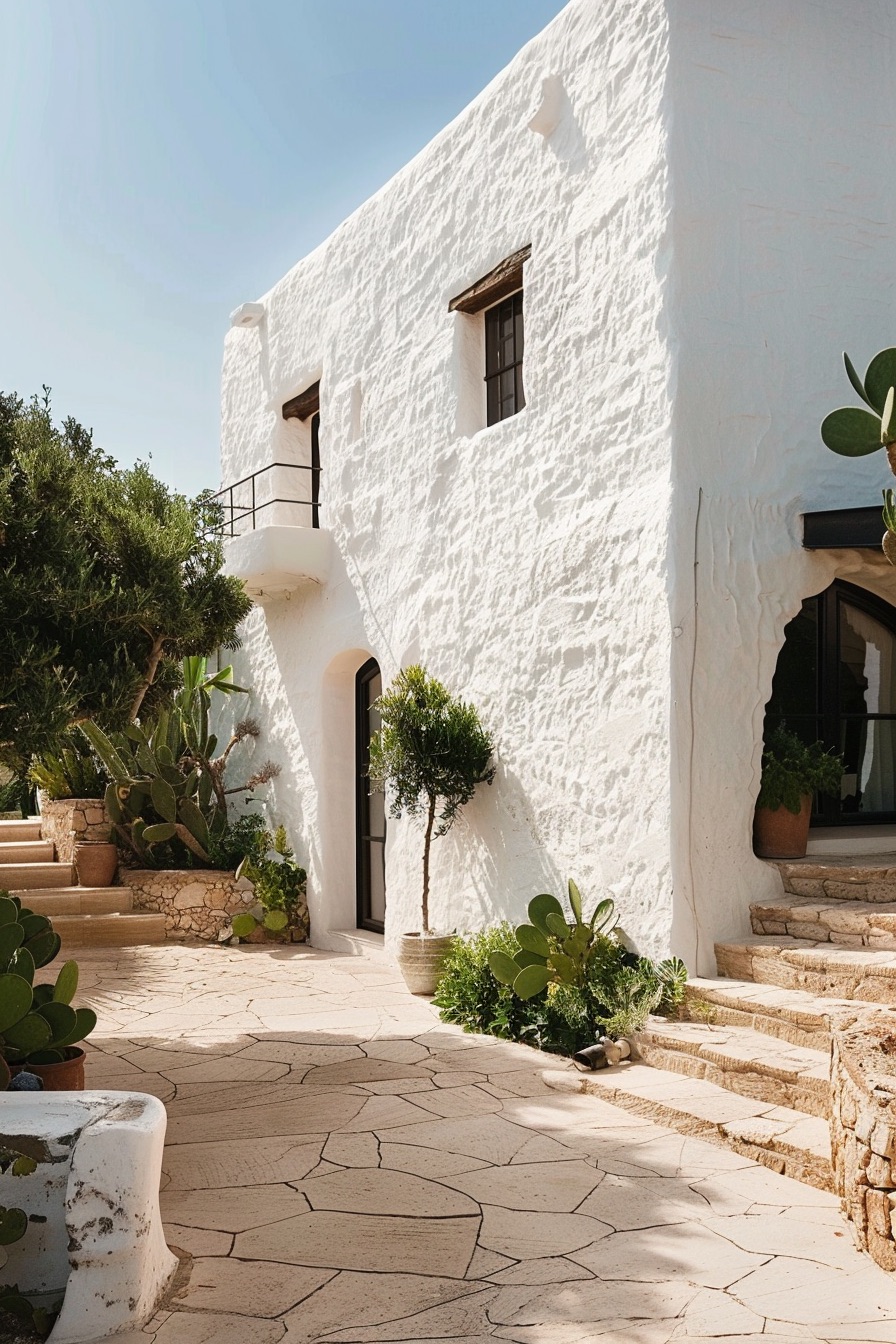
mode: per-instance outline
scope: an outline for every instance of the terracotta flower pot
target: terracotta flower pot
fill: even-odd
[[[759,858],[790,859],[801,858],[806,856],[813,795],[807,794],[802,796],[802,806],[800,812],[795,814],[783,806],[776,809],[756,808],[754,819],[754,852]]]
[[[65,1051],[66,1058],[61,1062],[46,1064],[10,1064],[10,1072],[13,1076],[24,1070],[34,1074],[42,1079],[45,1091],[78,1091],[86,1089],[84,1071],[85,1051],[78,1047],[68,1047]]]
[[[83,842],[74,847],[74,862],[79,884],[85,887],[109,887],[113,882],[118,868],[118,852],[115,844],[100,842]]]
[[[400,941],[397,961],[402,974],[408,988],[412,993],[432,996],[435,992],[442,966],[453,941],[453,935],[439,935],[414,933],[403,935]]]

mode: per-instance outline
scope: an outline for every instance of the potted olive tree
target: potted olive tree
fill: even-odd
[[[399,966],[412,993],[434,994],[441,966],[451,944],[451,934],[434,934],[430,926],[430,857],[432,838],[444,835],[452,827],[460,808],[471,799],[478,784],[492,781],[495,772],[491,762],[493,744],[474,707],[451,695],[445,686],[416,665],[403,670],[377,703],[383,726],[371,739],[369,772],[372,781],[391,792],[390,815],[425,816],[420,930],[402,935],[399,951]]]
[[[826,750],[821,742],[808,745],[782,725],[768,735],[762,758],[762,779],[754,816],[754,852],[761,858],[802,858],[806,853],[813,796],[816,792],[834,794],[839,790],[843,767],[843,758]]]

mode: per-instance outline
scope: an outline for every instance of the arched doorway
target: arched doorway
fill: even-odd
[[[380,716],[374,704],[382,692],[382,678],[377,661],[371,657],[357,672],[355,681],[356,723],[355,738],[357,927],[380,933],[384,931],[386,905],[385,866],[386,811],[384,793],[372,791],[369,776],[369,746],[371,737],[381,726]]]
[[[766,714],[767,730],[782,723],[809,743],[820,740],[829,748],[843,753],[845,760],[839,798],[816,798],[813,824],[826,826],[896,823],[896,608],[863,590],[840,580],[819,595],[805,600],[799,613],[787,625]]]

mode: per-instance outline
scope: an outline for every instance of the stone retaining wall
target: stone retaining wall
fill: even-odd
[[[121,868],[120,881],[131,888],[135,909],[165,914],[167,933],[187,934],[206,940],[214,940],[233,915],[254,905],[253,885],[246,879],[236,879],[232,872],[204,869],[180,870],[146,870]]]
[[[73,860],[75,845],[85,840],[106,841],[110,839],[111,821],[105,808],[104,800],[99,798],[51,800],[41,793],[40,798],[41,832],[42,838],[54,844],[57,860],[70,864]]]
[[[833,1025],[831,1145],[835,1190],[843,1202],[844,1213],[853,1226],[856,1243],[887,1271],[896,1270],[896,1016],[884,1010],[864,1012],[847,1025]]]

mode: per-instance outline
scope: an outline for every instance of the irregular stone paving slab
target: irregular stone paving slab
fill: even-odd
[[[768,1257],[746,1251],[706,1227],[689,1223],[613,1233],[592,1247],[570,1253],[570,1258],[590,1270],[599,1278],[652,1282],[662,1282],[671,1278],[683,1280],[710,1288],[726,1288],[763,1264]]]
[[[402,1217],[374,1216],[358,1213],[316,1211],[237,1235],[232,1254],[241,1259],[275,1260],[284,1263],[393,1273],[400,1270],[418,1274],[430,1273],[463,1279],[475,1248],[479,1224],[479,1217]]]
[[[163,1221],[180,1223],[189,1226],[234,1233],[287,1219],[295,1215],[307,1212],[309,1205],[305,1196],[286,1185],[273,1186],[243,1187],[185,1191],[164,1191],[160,1199]]]
[[[168,1191],[183,1190],[206,1190],[237,1185],[243,1182],[254,1185],[301,1181],[318,1164],[326,1135],[309,1136],[310,1141],[287,1138],[240,1140],[204,1143],[188,1143],[169,1148],[165,1154],[164,1169],[169,1178]]]
[[[278,1317],[305,1299],[333,1277],[335,1271],[317,1270],[270,1262],[244,1262],[230,1258],[198,1258],[194,1261],[189,1282],[175,1299],[176,1304],[190,1310],[204,1310],[266,1318]]]
[[[592,1245],[613,1232],[613,1227],[607,1223],[601,1223],[597,1218],[576,1214],[531,1213],[486,1206],[483,1210],[483,1216],[479,1239],[480,1246],[516,1261],[543,1259],[548,1248],[556,1255],[569,1255]]]
[[[171,946],[115,950],[80,957],[84,1001],[103,1000],[92,1056],[103,1078],[176,1075],[163,1197],[169,1240],[196,1258],[192,1283],[129,1344],[267,1344],[271,1341],[443,1344],[505,1339],[531,1344],[663,1344],[727,1339],[777,1344],[806,1340],[893,1342],[894,1282],[854,1250],[834,1198],[691,1134],[679,1133],[597,1095],[543,1091],[546,1067],[568,1076],[555,1059],[439,1024],[431,1005],[407,995],[394,972],[361,958],[295,950]],[[815,1140],[788,1111],[726,1092],[726,1111],[715,1098],[700,1094],[694,1106],[719,1125],[742,1126],[744,1141]],[[681,1106],[705,1081],[636,1066],[613,1074],[628,1079],[639,1105]],[[787,998],[792,1022],[812,1031],[825,1023],[800,987],[752,988],[774,1015],[770,996]],[[384,1062],[394,1076],[355,1081],[305,1081],[312,1070],[359,1062]],[[245,1077],[227,1065],[230,1060],[277,1064],[280,1077]],[[419,1099],[445,1096],[467,1113],[438,1116]],[[863,953],[878,971],[889,954]],[[564,1211],[540,1211],[559,1201]]]
[[[414,1217],[434,1218],[471,1215],[477,1218],[480,1211],[478,1203],[466,1195],[439,1183],[406,1173],[373,1169],[352,1169],[317,1178],[298,1187],[305,1195],[312,1209]]]
[[[542,1212],[573,1212],[602,1181],[603,1174],[584,1162],[572,1160],[563,1162],[519,1164],[498,1168],[490,1168],[463,1175],[443,1177],[445,1183],[465,1192],[481,1204],[498,1206],[506,1209]]]
[[[418,1276],[401,1272],[388,1275],[345,1271],[338,1274],[299,1308],[284,1317],[288,1344],[308,1344],[329,1336],[332,1331],[340,1329],[350,1320],[356,1328],[417,1319],[421,1312],[481,1291],[483,1285],[432,1276]]]

